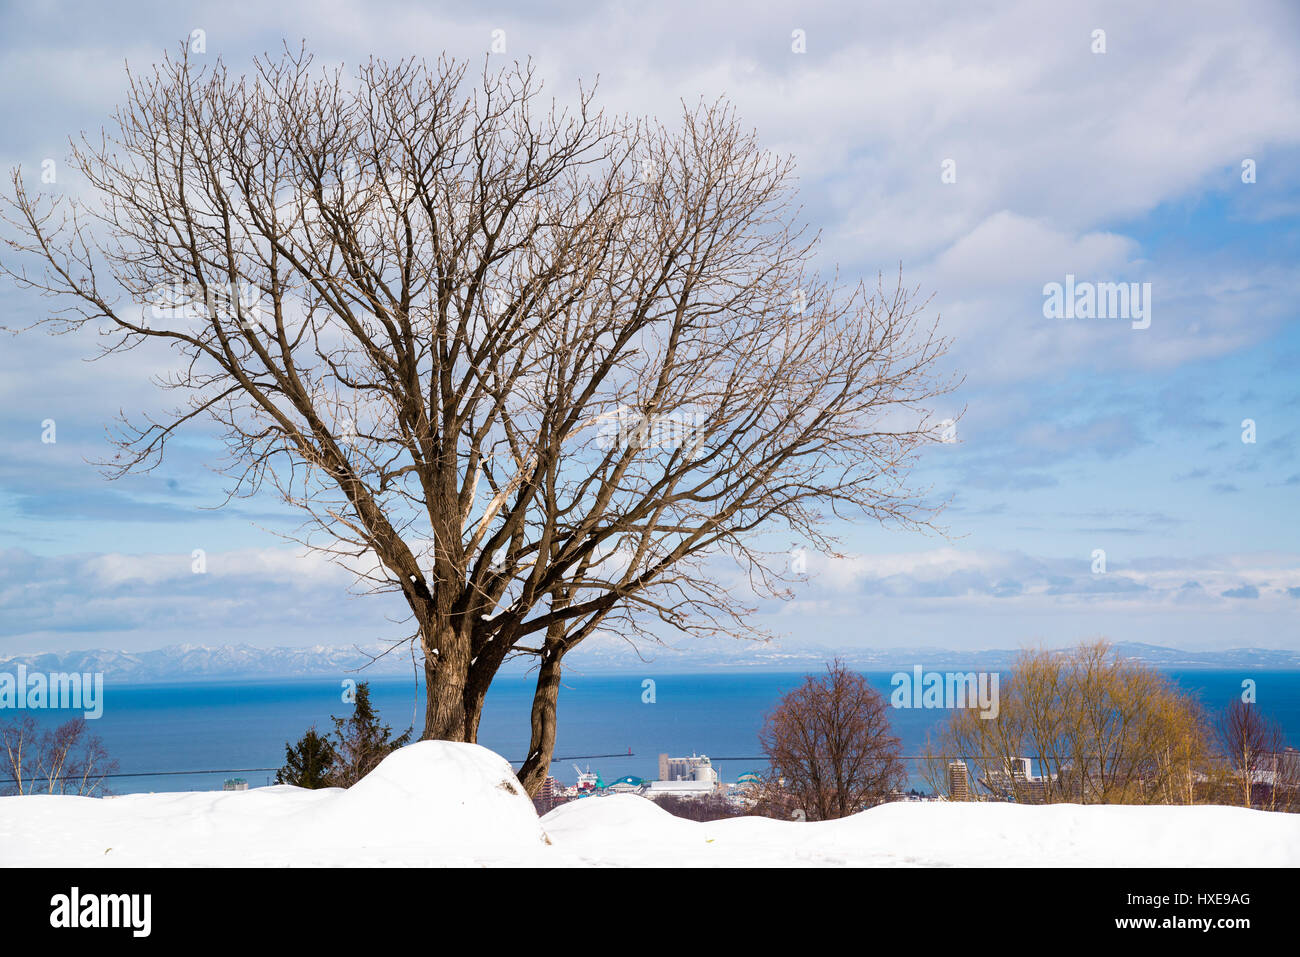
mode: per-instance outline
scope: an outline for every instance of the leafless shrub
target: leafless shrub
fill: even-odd
[[[1222,764],[1221,780],[1223,799],[1227,802],[1276,811],[1300,811],[1300,753],[1288,748],[1284,732],[1280,724],[1269,717],[1255,704],[1236,698],[1217,714],[1214,728]]]
[[[692,797],[677,795],[662,795],[652,799],[656,805],[676,817],[699,822],[706,822],[744,816],[749,812],[734,805],[721,795],[704,795]]]
[[[802,809],[810,821],[844,817],[883,802],[906,781],[899,739],[890,731],[888,702],[859,674],[850,671],[837,659],[822,677],[809,676],[801,686],[783,696],[775,710],[768,715],[759,738],[772,769],[761,791],[759,804],[785,818]]]
[[[1202,799],[1211,764],[1207,722],[1196,699],[1149,665],[1117,656],[1103,640],[1063,651],[1022,651],[1009,676],[1001,682],[998,715],[988,720],[973,709],[955,709],[938,742],[927,743],[926,779],[935,792],[952,797],[947,767],[957,759],[966,763],[969,797],[1052,803],[1192,804]],[[1035,779],[1022,772],[1026,757],[1037,764]]]
[[[42,729],[30,715],[0,723],[0,774],[8,780],[0,794],[69,794],[87,796],[104,795],[104,777],[117,771],[118,763],[110,759],[100,737],[89,734],[86,719],[76,718],[52,728]]]

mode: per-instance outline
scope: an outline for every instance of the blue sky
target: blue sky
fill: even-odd
[[[124,60],[143,68],[195,29],[206,30],[208,54],[242,70],[252,54],[305,38],[320,58],[352,65],[370,54],[483,57],[495,29],[505,30],[508,57],[532,56],[557,94],[600,75],[600,103],[614,112],[671,114],[680,98],[729,96],[768,146],[795,154],[807,219],[824,230],[823,263],[853,277],[897,270],[927,293],[955,344],[947,363],[966,379],[947,414],[966,409],[955,443],[928,452],[915,477],[950,501],[947,539],[878,528],[844,528],[844,558],[814,557],[792,603],[762,607],[764,621],[795,645],[1003,647],[1105,636],[1201,649],[1250,645],[1299,649],[1300,355],[1300,13],[1289,3],[1255,3],[1244,13],[1213,3],[1072,5],[1066,12],[1035,3],[756,5],[741,18],[714,4],[562,4],[543,15],[524,4],[124,4],[111,11],[51,2],[6,7],[0,19],[0,162],[35,173],[45,157],[63,159],[68,135],[100,127],[125,90]],[[88,364],[93,336],[0,338],[0,653],[107,646],[140,649],[175,643],[341,644],[391,635],[382,600],[347,598],[346,575],[285,546],[267,531],[292,527],[274,501],[239,501],[222,509],[215,445],[200,432],[175,445],[157,473],[109,483],[86,461],[107,455],[102,429],[116,413],[158,407],[148,375],[166,367],[166,355],[142,352],[122,361]],[[1045,319],[1042,288],[1070,274],[1083,281],[1152,283],[1151,322]],[[21,325],[42,303],[0,286],[0,325]],[[194,548],[208,553],[209,575],[189,573]],[[42,420],[56,420],[58,443],[40,442]],[[1094,30],[1106,30],[1106,53],[1092,52]],[[804,30],[806,53],[792,51],[792,31]],[[1244,419],[1255,421],[1256,442],[1242,442]],[[1243,161],[1255,161],[1256,182],[1242,182]],[[1094,572],[1094,550],[1106,551],[1106,572]],[[943,182],[944,161],[955,161],[956,182]]]

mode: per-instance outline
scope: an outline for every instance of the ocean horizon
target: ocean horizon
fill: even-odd
[[[274,783],[274,770],[284,763],[285,742],[296,742],[310,726],[324,732],[332,730],[331,716],[346,717],[351,706],[343,701],[344,683],[356,675],[335,677],[231,679],[105,684],[103,716],[87,723],[119,765],[118,773],[105,783],[110,794],[221,789],[226,778],[245,778],[250,789]],[[655,674],[651,703],[641,674],[583,675],[566,679],[560,693],[558,737],[551,773],[565,784],[577,779],[574,765],[600,773],[607,782],[628,775],[652,779],[657,776],[658,754],[708,754],[725,782],[764,765],[758,737],[765,716],[783,694],[803,681],[807,671]],[[1243,679],[1254,680],[1259,707],[1282,726],[1290,746],[1300,745],[1300,671],[1254,671],[1237,668],[1163,671],[1214,711],[1241,695]],[[479,743],[518,765],[527,750],[533,677],[526,675],[502,675],[490,690],[479,730]],[[370,683],[372,702],[395,733],[423,724],[424,689],[413,677],[361,677]],[[907,757],[918,755],[949,713],[943,709],[889,709],[889,719]],[[67,710],[20,711],[0,708],[0,722],[29,713],[43,725],[60,723],[79,713]],[[871,685],[889,696],[892,671],[863,671]],[[924,789],[917,761],[907,761],[912,786]]]

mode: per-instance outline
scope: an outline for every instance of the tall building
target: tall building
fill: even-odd
[[[967,765],[963,760],[949,762],[948,771],[950,799],[954,801],[969,801],[969,788],[968,783],[969,777]]]

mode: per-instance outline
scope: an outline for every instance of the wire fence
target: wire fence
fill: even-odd
[[[251,773],[259,772],[278,771],[282,769],[278,767],[221,768],[211,769],[155,771],[143,772],[118,772],[90,775],[95,779],[145,778],[151,777]],[[616,758],[636,757],[632,752],[562,756],[553,758],[552,762]],[[51,776],[37,774],[23,780],[27,781],[49,781]],[[16,778],[0,779],[0,785],[20,783]],[[525,761],[508,759],[511,765],[522,765]]]

